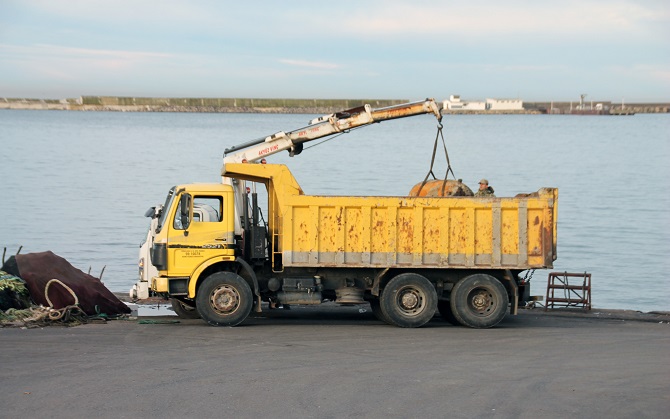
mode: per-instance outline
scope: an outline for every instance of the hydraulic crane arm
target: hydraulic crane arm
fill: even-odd
[[[418,115],[433,113],[440,122],[442,117],[439,107],[433,98],[427,100],[391,106],[373,110],[369,104],[355,108],[320,117],[313,120],[306,126],[293,131],[287,132],[280,131],[267,137],[254,140],[224,150],[224,172],[226,163],[254,162],[287,149],[292,156],[302,151],[303,143],[346,131],[354,128],[378,122]]]
[[[373,110],[369,104],[355,108],[320,117],[313,120],[305,127],[289,132],[281,131],[267,137],[254,140],[229,148],[224,151],[222,174],[222,183],[233,185],[235,196],[235,234],[240,235],[248,229],[249,217],[240,217],[249,210],[244,198],[246,189],[245,182],[236,182],[225,176],[227,163],[252,163],[287,149],[291,156],[298,154],[303,150],[303,143],[346,131],[355,128],[387,120],[432,113],[441,122],[442,116],[439,107],[433,98],[427,100],[391,106]]]

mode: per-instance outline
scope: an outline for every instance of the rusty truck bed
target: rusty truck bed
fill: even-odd
[[[452,197],[370,197],[305,195],[285,165],[228,164],[226,168],[227,175],[265,183],[269,192],[269,223],[274,252],[281,255],[284,267],[315,267],[332,266],[357,268],[362,267],[481,268],[512,269],[551,268],[556,256],[556,224],[558,190],[554,188],[543,188],[534,193],[500,198]]]

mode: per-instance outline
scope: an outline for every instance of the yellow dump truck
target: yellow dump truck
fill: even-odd
[[[326,300],[345,305],[369,303],[374,314],[381,320],[400,327],[421,327],[438,312],[449,322],[477,328],[492,327],[529,298],[529,287],[519,274],[530,269],[551,268],[556,256],[557,189],[547,188],[514,197],[439,196],[435,197],[367,197],[306,195],[286,165],[246,163],[225,162],[222,171],[224,183],[181,185],[171,189],[164,205],[156,213],[154,236],[151,243],[151,260],[159,273],[149,281],[152,292],[172,297],[177,314],[186,317],[201,317],[211,325],[236,325],[244,321],[252,309],[261,310],[265,301],[268,308],[295,305],[320,304]],[[267,191],[267,204],[264,212],[259,207],[256,188]],[[193,217],[195,206],[216,215],[207,218]]]

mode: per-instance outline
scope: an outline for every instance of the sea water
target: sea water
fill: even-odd
[[[304,126],[317,115],[81,112],[1,110],[0,115],[0,144],[3,158],[0,167],[2,198],[0,206],[0,247],[7,247],[7,258],[22,246],[22,253],[51,250],[80,269],[98,276],[104,267],[103,281],[112,291],[126,292],[137,279],[137,252],[149,225],[143,214],[150,207],[163,202],[168,189],[177,183],[220,182],[223,149],[280,131],[290,131]],[[670,310],[670,283],[666,277],[670,269],[670,194],[666,185],[670,179],[670,114],[640,114],[632,116],[510,115],[445,115],[443,132],[453,173],[474,190],[480,178],[488,178],[498,197],[536,191],[542,187],[559,187],[558,256],[552,271],[591,272],[593,307],[647,311]],[[438,123],[430,114],[366,126],[325,141],[308,142],[302,154],[291,158],[284,152],[268,158],[270,162],[288,164],[306,194],[339,195],[404,195],[428,174]],[[536,271],[532,279],[534,296],[545,294],[548,271]],[[446,173],[447,162],[440,142],[433,172],[440,178]]]

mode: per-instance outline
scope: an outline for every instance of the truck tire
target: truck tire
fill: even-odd
[[[205,279],[199,288],[196,297],[196,307],[199,314],[208,324],[216,326],[234,326],[239,324],[245,320],[251,311],[253,303],[253,298],[251,290],[248,284],[243,278],[236,274],[231,272],[219,272],[211,275]]]
[[[380,307],[382,312],[389,320],[393,324],[400,327],[413,328],[422,326],[432,319],[436,311],[437,299],[437,294],[435,289],[431,282],[426,278],[420,275],[413,273],[405,273],[392,278],[384,288],[380,300]]]
[[[371,307],[371,310],[375,317],[379,320],[391,325],[393,324],[383,312],[382,312],[379,299],[370,299],[369,303]]]
[[[173,310],[179,318],[186,319],[199,319],[200,316],[195,307],[195,301],[192,306],[176,298],[172,298],[170,299]]]
[[[502,283],[492,276],[485,274],[473,274],[462,279],[452,288],[450,300],[452,313],[458,322],[465,326],[473,328],[489,328],[495,326],[505,317],[508,307],[508,295]]]
[[[453,325],[459,326],[461,325],[454,315],[451,306],[450,301],[444,300],[439,300],[437,304],[438,311],[443,319],[449,323]]]

